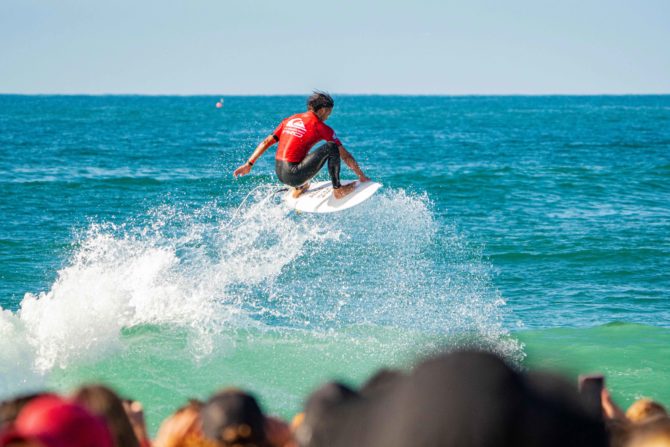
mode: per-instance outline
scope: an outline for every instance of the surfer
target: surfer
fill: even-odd
[[[315,91],[307,100],[307,111],[288,117],[281,122],[274,132],[260,143],[246,163],[237,168],[234,172],[235,177],[248,174],[257,160],[266,150],[277,142],[279,143],[276,158],[276,173],[281,182],[291,187],[293,197],[297,197],[309,188],[309,180],[315,176],[327,162],[333,189],[333,194],[336,199],[344,197],[355,189],[356,182],[341,186],[339,175],[341,158],[356,175],[361,183],[369,181],[353,157],[344,147],[331,128],[324,123],[330,115],[335,104],[331,96],[325,92]],[[327,142],[310,152],[311,147],[324,139]]]

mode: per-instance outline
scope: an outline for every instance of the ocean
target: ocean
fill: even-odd
[[[226,385],[254,391],[267,411],[287,418],[298,412],[309,391],[333,378],[356,386],[380,366],[408,368],[419,359],[441,350],[473,345],[494,350],[519,367],[559,371],[574,379],[578,373],[602,372],[616,401],[624,407],[642,395],[670,403],[670,96],[335,96],[336,106],[328,122],[370,178],[383,184],[381,191],[363,205],[333,215],[297,214],[284,207],[277,192],[273,147],[256,164],[249,176],[235,180],[231,174],[284,117],[304,110],[304,96],[229,96],[219,110],[216,97],[84,96],[1,96],[0,102],[0,398],[40,388],[66,392],[83,382],[101,381],[144,403],[151,429],[189,397],[201,398]],[[343,178],[354,176],[343,166]]]

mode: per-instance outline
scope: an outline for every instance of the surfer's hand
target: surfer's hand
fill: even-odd
[[[367,182],[371,180],[367,177],[368,176],[362,175],[360,177],[359,175],[359,180],[362,184],[362,182]]]
[[[236,169],[233,174],[236,177],[245,175],[249,174],[251,170],[251,166],[247,162]]]

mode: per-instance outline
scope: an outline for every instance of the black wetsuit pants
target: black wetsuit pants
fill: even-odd
[[[318,173],[326,162],[328,162],[328,169],[334,190],[341,186],[339,177],[340,171],[340,159],[338,146],[335,143],[329,142],[306,154],[308,155],[300,162],[295,163],[281,160],[276,160],[276,172],[279,180],[283,183],[293,187],[299,187],[306,183]]]

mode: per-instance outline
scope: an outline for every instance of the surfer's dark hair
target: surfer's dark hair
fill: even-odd
[[[315,112],[323,108],[333,108],[334,104],[334,101],[330,94],[326,92],[315,90],[312,95],[308,98],[307,103],[307,109]]]

